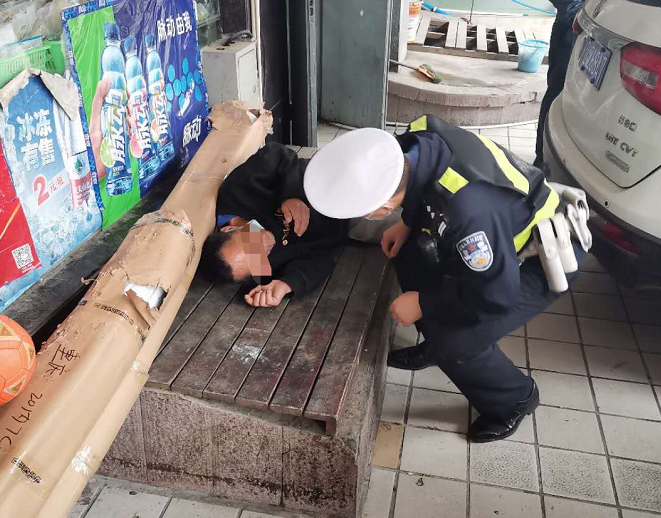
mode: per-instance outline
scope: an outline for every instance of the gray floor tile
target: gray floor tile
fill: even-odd
[[[420,389],[413,389],[408,419],[409,425],[431,428],[455,432],[466,432],[468,420],[468,403],[464,395]]]
[[[557,498],[549,496],[545,496],[546,518],[618,518],[618,513],[616,508],[595,504]]]
[[[533,338],[578,343],[579,339],[578,331],[575,317],[562,315],[548,314],[541,314],[536,317],[526,325],[529,338]]]
[[[526,493],[499,488],[483,486],[474,484],[471,486],[470,499],[470,514],[471,518],[492,518],[496,517],[513,518],[542,518],[540,495]]]
[[[443,518],[466,518],[466,483],[462,482],[428,478],[416,476],[411,476],[401,473],[399,479],[399,483],[396,495],[397,500],[394,513],[394,518],[411,518],[413,509],[415,518],[439,518],[439,510],[442,510]]]
[[[526,352],[526,344],[524,338],[509,336],[501,339],[498,344],[501,349],[517,367],[525,368],[527,367]]]
[[[525,137],[514,135],[510,131],[510,148],[533,148],[529,151],[534,151],[535,145],[535,137]]]
[[[537,425],[538,440],[541,445],[593,453],[604,453],[603,443],[598,424],[596,414],[566,409],[561,409],[544,406],[540,406],[535,413]]]
[[[514,441],[527,443],[531,443],[531,444],[535,442],[532,416],[526,416],[515,433],[506,440],[510,440]]]
[[[656,420],[660,420],[661,418],[651,387],[648,385],[626,382],[601,379],[594,379],[593,382],[598,407],[600,412],[604,413],[637,418]]]
[[[639,509],[661,512],[661,465],[650,464],[620,459],[612,459],[611,461],[616,488],[621,505]]]
[[[585,349],[591,376],[630,381],[646,382],[648,379],[639,352],[619,349],[610,349],[598,347],[586,346]]]
[[[545,312],[548,313],[552,313],[568,315],[575,315],[574,308],[572,298],[570,293],[566,293],[557,299]]]
[[[509,336],[523,337],[525,337],[525,326],[523,326],[515,330],[510,333],[509,332]]]
[[[661,423],[603,415],[601,419],[609,453],[614,456],[623,457],[661,463]]]
[[[110,487],[105,487],[94,503],[85,518],[133,518],[138,515],[141,518],[159,518],[169,499],[168,497],[157,495],[132,491],[126,489]]]
[[[403,423],[404,419],[409,388],[404,386],[387,384],[385,393],[381,419],[383,421],[395,423]]]
[[[651,377],[654,384],[661,384],[661,354],[654,354],[644,353],[643,356]]]
[[[95,477],[93,477],[86,486],[77,501],[71,509],[67,518],[80,518],[89,508],[104,486],[104,482]]]
[[[587,373],[581,347],[579,344],[572,343],[556,342],[530,339],[528,342],[529,350],[530,364],[531,368],[560,372],[565,373],[586,375]]]
[[[601,265],[594,255],[588,253],[582,262],[581,261],[580,267],[580,271],[587,272],[597,272],[606,273],[606,269]]]
[[[623,510],[623,518],[658,518],[659,514],[637,511],[627,510]]]
[[[371,473],[371,477],[367,496],[362,518],[380,518],[387,517],[389,513],[393,491],[395,476],[395,472],[374,468]]]
[[[580,292],[596,294],[611,295],[619,295],[618,285],[612,276],[604,273],[586,272],[582,272],[572,284],[572,290],[575,292]]]
[[[533,371],[532,376],[539,388],[541,404],[581,410],[594,411],[594,404],[592,394],[587,377],[539,371]]]
[[[173,499],[162,518],[237,518],[240,512],[240,508],[222,506],[205,503],[179,499]]]
[[[614,495],[607,463],[605,456],[595,455],[570,451],[551,449],[542,447],[539,451],[544,492],[548,494],[604,503],[615,503]]]
[[[579,324],[584,345],[590,345],[635,350],[637,347],[633,332],[629,323],[623,322],[586,318],[578,318]]]
[[[388,367],[387,372],[387,382],[390,383],[409,386],[411,379],[412,372],[410,371]]]
[[[504,487],[534,491],[539,491],[536,456],[534,445],[505,441],[481,444],[475,443],[470,444],[470,465],[471,481],[479,482]]]
[[[597,295],[585,293],[574,293],[574,300],[578,316],[606,319],[606,320],[627,321],[627,316],[622,299],[618,296]]]
[[[508,137],[508,127],[501,127],[499,128],[480,128],[480,134],[487,137],[491,139],[496,136],[503,137]]]
[[[458,393],[460,392],[456,386],[441,369],[434,367],[414,372],[413,386],[417,388],[423,388]]]
[[[625,303],[631,322],[657,325],[661,324],[661,301],[657,300],[625,299]]]
[[[633,327],[635,335],[638,340],[641,351],[661,353],[661,326],[633,323]]]
[[[406,428],[401,461],[401,470],[425,474],[465,480],[467,475],[467,438],[461,434],[409,427]]]
[[[242,514],[241,513],[241,518],[275,518],[279,516],[280,515],[276,515],[268,514],[260,512],[244,510]]]

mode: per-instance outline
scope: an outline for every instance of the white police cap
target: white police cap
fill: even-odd
[[[325,146],[316,153],[307,167],[304,179],[304,190],[309,202],[318,212],[331,218],[344,219],[364,216],[383,206],[395,193],[403,174],[404,156],[400,146],[395,138],[385,131],[373,128],[363,128],[346,133]]]

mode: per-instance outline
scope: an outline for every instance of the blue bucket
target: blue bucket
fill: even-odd
[[[536,73],[538,72],[549,45],[547,41],[533,39],[529,39],[518,43],[518,69],[523,72],[530,73]]]

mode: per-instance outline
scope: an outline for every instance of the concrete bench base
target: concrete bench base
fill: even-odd
[[[242,408],[236,405],[204,400],[158,389],[145,388],[98,471],[103,475],[177,489],[209,493],[237,501],[246,501],[280,506],[288,510],[309,512],[317,516],[360,518],[369,479],[371,456],[384,392],[387,348],[393,326],[387,311],[394,292],[391,271],[378,298],[367,339],[344,403],[335,436],[327,435],[324,423],[304,418]]]

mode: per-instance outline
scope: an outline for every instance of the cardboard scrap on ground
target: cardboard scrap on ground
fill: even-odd
[[[247,105],[236,102],[217,105],[209,116],[213,129],[159,212],[145,215],[131,230],[119,249],[103,269],[83,300],[40,351],[36,371],[27,390],[0,411],[0,516],[43,517],[64,517],[100,463],[145,382],[148,370],[187,292],[198,264],[203,242],[214,229],[216,193],[224,178],[254,153],[263,142],[272,122],[270,112],[260,112],[257,118],[248,116]],[[164,296],[160,305],[154,306],[140,297],[141,289],[126,289],[128,284],[152,289],[161,288]]]

